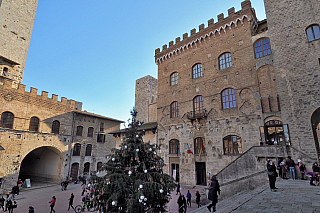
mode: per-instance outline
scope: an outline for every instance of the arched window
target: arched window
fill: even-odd
[[[223,90],[221,95],[222,97],[222,108],[225,109],[232,108],[236,107],[235,90],[230,88]]]
[[[90,170],[90,163],[88,162],[84,164],[84,170],[83,171],[84,175],[88,175]]]
[[[199,64],[194,65],[192,68],[192,75],[193,79],[201,77],[203,75],[202,72],[202,64],[199,63]]]
[[[0,127],[7,128],[13,129],[11,128],[13,128],[14,116],[11,112],[5,111],[7,112],[3,112],[1,116],[1,117]]]
[[[197,138],[195,138],[194,141],[194,154],[200,154],[200,151],[205,149],[202,147],[204,147],[203,142],[204,142],[203,138],[199,137]]]
[[[38,132],[39,128],[39,118],[37,117],[31,117],[29,127],[29,131],[34,131]]]
[[[102,167],[102,162],[98,162],[97,165],[97,171],[99,171]]]
[[[310,26],[306,29],[306,33],[308,40],[308,41],[312,41],[320,38],[320,29],[318,24],[315,24]]]
[[[228,155],[229,154],[242,154],[242,147],[241,138],[235,135],[229,135],[223,138],[223,140],[224,154]]]
[[[254,45],[255,55],[256,58],[258,58],[271,54],[271,50],[270,43],[268,38],[264,38],[257,40]]]
[[[170,106],[170,116],[171,118],[178,117],[179,115],[179,106],[178,102],[172,102]]]
[[[172,86],[178,84],[178,74],[179,73],[175,72],[171,74],[170,77],[170,85]]]
[[[198,115],[203,113],[204,109],[204,105],[203,104],[204,100],[203,96],[196,96],[193,100],[193,106],[194,116]]]
[[[89,127],[88,130],[87,138],[88,137],[93,137],[94,129],[93,127]]]
[[[80,156],[81,148],[81,144],[77,143],[74,145],[73,152],[73,156]]]
[[[85,157],[86,156],[91,156],[92,149],[92,145],[90,144],[89,143],[86,147]]]
[[[53,120],[52,127],[52,133],[57,134],[59,134],[60,124],[61,123],[57,120],[55,120],[54,122]]]
[[[219,60],[219,69],[222,70],[232,66],[232,64],[231,53],[222,53],[224,54],[220,55]]]
[[[180,152],[180,145],[178,140],[177,139],[173,139],[169,141],[169,154],[177,154],[177,156]]]
[[[82,136],[83,132],[83,126],[77,126],[76,135],[77,136]]]

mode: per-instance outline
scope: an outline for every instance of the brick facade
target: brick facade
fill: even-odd
[[[278,48],[283,49],[280,38],[278,44],[272,42],[272,31],[267,30],[270,25],[269,20],[258,21],[249,0],[241,2],[241,10],[236,12],[233,7],[229,9],[227,18],[222,14],[218,14],[218,21],[209,20],[207,28],[201,23],[198,31],[194,29],[184,34],[182,39],[178,37],[161,48],[155,49],[155,60],[158,67],[157,102],[157,120],[158,124],[157,143],[161,145],[161,154],[167,165],[165,171],[172,175],[173,170],[179,165],[180,181],[186,184],[205,184],[205,179],[208,174],[215,174],[222,171],[228,165],[239,157],[238,153],[230,154],[226,146],[231,146],[226,143],[227,138],[234,140],[234,136],[241,140],[242,153],[254,146],[272,144],[283,146],[295,143],[297,130],[292,135],[292,128],[297,125],[290,120],[295,118],[291,115],[289,120],[284,119],[282,113],[292,108],[289,95],[282,92],[288,85],[283,82],[279,83],[277,69],[274,64],[275,58],[282,58],[278,55],[274,56]],[[225,89],[233,89],[235,99],[235,107],[230,107],[226,109],[223,105],[223,96]],[[201,137],[205,151],[200,158],[199,154],[187,154],[187,146],[195,153],[195,142]],[[308,146],[303,149],[298,148],[296,157],[305,155],[300,151],[309,150],[311,155],[315,150],[313,136],[308,129],[308,136],[311,142]],[[233,66],[225,67],[220,67],[220,56],[225,53],[230,53]],[[199,95],[203,97],[203,109],[202,114],[195,114],[194,99]],[[194,77],[192,69],[197,64],[202,64],[202,75]],[[174,140],[179,140],[178,155],[169,143]],[[174,102],[178,103],[178,116],[171,113],[172,106]],[[232,147],[232,153],[237,148],[239,152],[239,142],[236,147]],[[274,18],[274,22],[285,19]],[[176,72],[179,78],[172,78]],[[273,15],[277,14],[272,6]],[[150,106],[140,111],[147,111]],[[307,119],[310,124],[310,115]],[[259,49],[259,45],[263,50]]]

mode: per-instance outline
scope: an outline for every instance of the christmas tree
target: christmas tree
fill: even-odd
[[[126,131],[125,137],[121,139],[122,143],[120,149],[115,149],[109,160],[101,169],[107,171],[105,176],[96,179],[94,196],[95,194],[94,203],[104,206],[104,212],[127,212],[131,213],[148,212],[166,212],[165,206],[169,201],[170,197],[170,193],[176,186],[173,181],[173,178],[168,175],[163,173],[163,168],[165,165],[162,158],[156,152],[160,149],[156,144],[144,143],[142,137],[145,133],[145,130],[138,131],[138,129],[143,124],[136,120],[136,112],[134,109],[131,111],[132,119]]]

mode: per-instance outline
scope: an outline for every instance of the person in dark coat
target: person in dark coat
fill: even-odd
[[[71,195],[69,199],[69,204],[68,209],[69,211],[70,207],[73,209],[74,209],[73,204],[74,196],[72,192]]]
[[[179,213],[185,213],[187,208],[187,203],[185,198],[183,194],[182,196],[180,193],[180,195],[177,202],[179,207]]]
[[[275,184],[277,175],[276,168],[272,160],[268,160],[267,167],[267,172],[269,180],[269,183],[271,191],[276,191],[277,187],[276,189]]]
[[[178,182],[176,190],[176,195],[180,194],[181,196],[180,187],[180,183]]]
[[[9,213],[13,213],[13,204],[11,198],[8,202],[7,200],[7,208]]]
[[[294,180],[295,180],[295,163],[291,158],[289,155],[288,158],[286,161],[286,165],[289,167],[291,179]]]
[[[280,165],[283,160],[283,159],[284,158],[280,157],[277,162],[277,165],[276,165],[279,172],[279,177],[282,177],[282,169],[281,165]]]
[[[201,207],[200,203],[200,199],[201,195],[200,195],[199,191],[196,191],[196,202],[198,206],[198,208]]]
[[[319,167],[316,161],[315,163],[313,163],[312,167],[312,171],[318,173],[319,173]]]
[[[5,211],[4,206],[5,200],[2,195],[0,198],[0,207],[1,207],[3,211]]]
[[[208,193],[208,199],[212,201],[212,203],[208,206],[207,207],[210,212],[212,207],[214,213],[216,210],[216,205],[218,201],[218,193],[220,196],[220,186],[218,180],[217,180],[215,175],[213,175],[211,179],[211,181],[208,185],[209,192]]]

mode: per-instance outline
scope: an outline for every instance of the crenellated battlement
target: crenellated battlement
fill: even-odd
[[[62,105],[76,109],[82,110],[78,108],[83,104],[81,102],[77,102],[73,100],[65,98],[66,97],[61,97],[61,101],[58,100],[58,95],[54,94],[53,93],[50,99],[48,96],[48,92],[44,91],[41,92],[41,95],[38,95],[38,89],[33,87],[30,87],[30,92],[26,91],[26,85],[22,84],[18,84],[18,88],[14,88],[13,85],[14,82],[8,79],[3,79],[0,83],[0,90],[2,88],[8,92],[5,93],[11,93],[7,90],[11,90],[14,93],[18,93],[27,96],[35,98],[46,101],[50,101],[50,103],[54,104],[62,104]],[[11,94],[10,95],[14,97],[14,96],[15,95]],[[0,94],[1,96],[1,91]]]
[[[222,13],[217,16],[218,20],[215,24],[214,19],[208,20],[208,25],[206,28],[204,24],[199,25],[198,33],[195,28],[190,31],[190,37],[187,32],[183,34],[182,39],[178,36],[175,40],[175,43],[172,41],[169,42],[169,48],[167,44],[162,46],[162,52],[159,47],[155,51],[155,61],[157,64],[172,57],[181,53],[191,48],[199,42],[200,43],[207,38],[211,39],[211,36],[216,37],[216,34],[220,36],[221,32],[225,32],[228,27],[230,30],[233,24],[236,28],[239,23],[243,25],[246,18],[249,22],[253,20],[252,25],[257,25],[257,21],[256,19],[254,10],[252,9],[250,0],[246,0],[241,3],[241,10],[236,12],[234,7],[228,9],[228,16],[224,18],[224,14]]]

